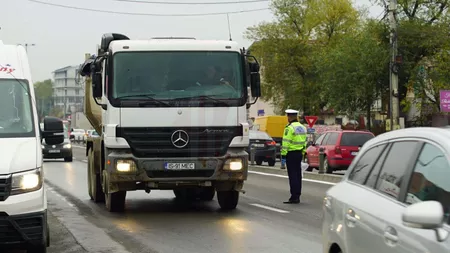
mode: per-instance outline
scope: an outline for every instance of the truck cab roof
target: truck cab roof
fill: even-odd
[[[239,44],[234,41],[210,40],[197,40],[187,39],[157,38],[159,39],[141,40],[118,40],[112,41],[109,47],[113,52],[124,51],[170,51],[175,50],[198,51],[223,51],[240,52]]]

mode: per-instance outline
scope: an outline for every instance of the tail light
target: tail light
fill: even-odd
[[[270,141],[266,142],[266,145],[271,146],[275,146],[276,144],[276,142],[274,141]]]
[[[335,149],[335,154],[341,154],[341,150],[339,146],[336,146]]]

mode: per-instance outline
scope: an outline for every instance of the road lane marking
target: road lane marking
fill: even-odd
[[[252,204],[250,204],[250,205],[261,208],[269,210],[280,213],[291,213],[288,211],[279,209],[268,206],[263,205],[254,203]]]
[[[288,178],[288,176],[275,174],[260,172],[254,171],[250,171],[250,170],[247,172],[254,174],[262,175],[267,176],[277,177],[282,178]],[[303,178],[302,181],[317,183],[329,185],[335,185],[336,183],[329,182],[323,181],[318,180],[308,179]]]
[[[70,206],[70,207],[75,208],[75,205],[73,204],[69,201],[63,196],[57,192],[52,188],[48,186],[47,185],[47,189],[58,197]]]

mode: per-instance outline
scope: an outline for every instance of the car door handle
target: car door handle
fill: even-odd
[[[346,214],[346,218],[349,222],[354,223],[356,223],[357,219],[353,216],[349,214]]]
[[[398,242],[398,236],[394,235],[389,232],[385,231],[387,232],[384,232],[384,236],[386,240],[390,241],[395,243]]]

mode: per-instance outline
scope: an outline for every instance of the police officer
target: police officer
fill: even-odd
[[[301,164],[304,151],[306,149],[307,137],[307,128],[298,122],[298,111],[290,109],[285,111],[287,115],[289,123],[285,128],[282,141],[281,154],[281,168],[283,169],[287,166],[290,188],[291,198],[287,201],[283,203],[287,204],[296,204],[300,203],[300,199],[302,184]]]

